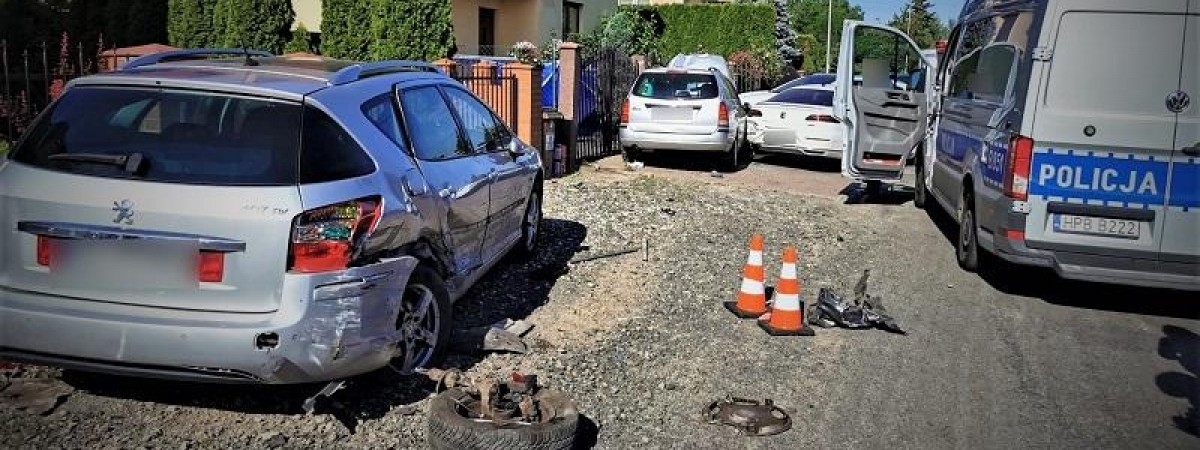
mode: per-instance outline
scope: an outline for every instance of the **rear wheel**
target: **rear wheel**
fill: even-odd
[[[926,205],[929,193],[927,189],[926,180],[926,169],[923,161],[924,157],[923,153],[919,153],[915,163],[915,179],[914,198],[913,203],[915,207],[923,209]]]
[[[977,271],[979,267],[979,251],[977,225],[977,220],[974,206],[973,193],[967,188],[959,204],[959,230],[956,248],[956,255],[959,266],[968,271]]]
[[[428,368],[438,364],[449,343],[451,323],[451,313],[449,295],[442,278],[431,269],[421,264],[414,269],[404,290],[401,301],[401,310],[397,320],[397,329],[401,334],[400,353],[391,363],[394,368],[405,374],[413,373],[417,368]]]
[[[521,239],[516,248],[517,255],[524,258],[530,258],[536,253],[537,247],[538,237],[542,220],[542,191],[540,186],[534,190],[527,202],[527,209],[522,224],[521,233]]]
[[[622,155],[624,162],[629,163],[641,160],[641,152],[635,147],[622,147]]]

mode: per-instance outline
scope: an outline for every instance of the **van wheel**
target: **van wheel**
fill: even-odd
[[[977,271],[979,267],[979,253],[977,223],[974,207],[973,194],[970,190],[965,190],[963,198],[959,203],[959,230],[956,248],[957,261],[960,267],[968,271]]]
[[[920,153],[916,159],[915,168],[915,182],[913,203],[916,208],[923,209],[925,208],[929,194],[926,182],[925,164],[923,163],[924,155]]]
[[[433,270],[423,265],[418,265],[411,274],[407,285],[402,294],[400,311],[397,318],[396,328],[400,333],[399,352],[390,364],[395,369],[404,374],[409,374],[420,368],[429,368],[439,363],[448,346],[451,334],[451,311],[449,294],[441,277]]]

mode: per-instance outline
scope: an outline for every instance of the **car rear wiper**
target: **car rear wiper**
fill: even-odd
[[[145,157],[139,152],[135,152],[127,155],[118,155],[91,153],[64,153],[51,155],[47,158],[53,161],[79,162],[93,164],[109,165],[121,167],[127,172],[133,174],[138,174],[142,169],[145,163]]]

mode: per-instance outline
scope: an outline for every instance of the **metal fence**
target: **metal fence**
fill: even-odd
[[[56,44],[43,42],[40,46],[29,48],[16,48],[11,46],[7,40],[0,40],[0,140],[15,140],[38,113],[47,106],[62,90],[69,81],[80,76],[94,73],[99,70],[100,55],[85,53],[83,43],[71,44],[66,38]]]
[[[464,85],[492,109],[510,129],[514,133],[518,133],[518,83],[515,75],[505,74],[500,69],[489,75],[474,74],[470,71],[464,71],[460,69],[452,77]]]
[[[593,55],[583,61],[581,75],[578,80],[580,93],[575,116],[578,123],[578,130],[575,144],[572,149],[571,162],[574,167],[584,161],[597,159],[620,152],[620,144],[618,140],[618,130],[621,106],[638,74],[638,69],[629,56],[618,49],[607,47],[598,49]]]

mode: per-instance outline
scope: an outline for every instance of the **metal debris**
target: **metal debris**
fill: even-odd
[[[754,436],[767,436],[782,433],[791,428],[791,420],[789,415],[782,409],[774,404],[771,399],[766,399],[761,402],[754,400],[731,397],[715,401],[708,405],[703,412],[705,418],[709,424],[723,424],[736,428],[740,434]]]
[[[338,380],[327,383],[322,389],[312,396],[305,399],[302,406],[307,415],[312,415],[316,408],[316,402],[321,398],[327,398],[338,391],[344,388],[346,384],[346,380]]]
[[[854,289],[855,296],[852,301],[846,301],[831,290],[826,288],[820,288],[817,302],[811,306],[808,312],[808,320],[810,324],[826,328],[837,326],[853,329],[876,328],[899,334],[907,334],[893,318],[886,314],[881,297],[867,294],[867,281],[871,272],[866,269]]]
[[[26,379],[18,378],[12,380],[0,393],[0,405],[5,406],[31,414],[46,416],[50,414],[74,392],[74,388],[56,379],[48,378],[30,378]]]
[[[477,352],[481,351],[492,352],[502,351],[523,354],[528,352],[528,345],[522,340],[522,336],[527,333],[533,328],[532,324],[522,320],[506,319],[491,325],[472,328],[464,331],[456,332],[452,338],[450,345],[453,350],[463,352]]]

